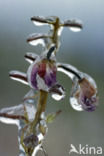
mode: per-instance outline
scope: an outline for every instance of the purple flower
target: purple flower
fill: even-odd
[[[65,97],[65,93],[64,88],[60,85],[58,83],[56,79],[57,68],[56,64],[56,60],[54,54],[52,55],[53,51],[54,53],[55,48],[53,45],[49,50],[48,52],[44,52],[43,54],[39,56],[33,53],[27,53],[25,56],[26,60],[30,63],[31,63],[27,71],[27,74],[17,71],[11,71],[10,73],[10,77],[13,79],[21,82],[28,85],[33,89],[38,90],[43,90],[47,92],[50,92],[52,96],[52,98],[56,100],[60,100],[64,98]]]
[[[70,103],[73,108],[78,111],[84,111],[82,110],[88,111],[90,112],[95,110],[98,103],[97,91],[97,87],[95,81],[90,76],[86,74],[81,72],[74,67],[70,65],[67,64],[57,63],[57,70],[62,72],[68,76],[69,77],[70,77],[73,82],[72,88],[71,92]]]
[[[53,61],[45,59],[43,59],[38,61],[37,61],[30,65],[30,66],[27,73],[28,79],[28,81],[31,87],[35,89],[48,91],[52,86],[56,84],[57,80],[56,82],[56,63]]]
[[[80,104],[83,110],[88,111],[94,111],[96,108],[98,100],[97,96],[97,92],[96,88],[88,79],[84,78],[78,82],[79,88],[74,95],[75,99],[76,97],[79,104]]]

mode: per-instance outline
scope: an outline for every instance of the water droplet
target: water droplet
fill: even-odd
[[[81,30],[81,28],[75,27],[70,27],[69,29],[74,32],[80,32]]]
[[[26,111],[28,116],[28,119],[31,123],[33,121],[36,113],[36,109],[34,105],[30,104],[28,104],[24,107],[26,107]]]
[[[23,99],[24,103],[29,104],[36,104],[38,99],[38,94],[36,90],[32,89],[23,97]]]
[[[25,153],[20,153],[19,156],[25,156]],[[20,150],[20,152],[21,152],[21,151]]]
[[[49,24],[47,23],[42,23],[37,21],[33,21],[33,23],[37,26],[41,26]]]
[[[73,84],[71,93],[70,102],[71,105],[75,110],[80,111],[84,110],[87,111],[94,111],[97,105],[98,98],[97,97],[97,89],[95,81],[88,75],[84,73],[80,72],[81,78],[83,79],[79,80],[75,77],[73,80]]]
[[[31,19],[35,25],[40,26],[48,24],[47,19],[45,17],[41,16],[35,16],[31,18]]]
[[[21,82],[27,85],[28,85],[27,79],[27,75],[25,73],[18,71],[11,71],[9,74],[10,78],[17,81]]]
[[[74,32],[78,32],[81,31],[82,27],[82,22],[80,20],[72,19],[73,20],[68,20],[64,22],[64,26],[69,27],[70,30]]]
[[[82,105],[78,103],[78,100],[74,97],[70,97],[70,103],[73,109],[77,110],[78,111],[83,111]]]
[[[40,149],[41,151],[41,144],[37,145],[34,149],[34,150],[32,154],[32,156],[36,156],[37,153]]]
[[[35,33],[35,34],[30,35],[28,39],[27,40],[28,43],[34,46],[38,45],[39,44],[43,45],[41,46],[45,46],[45,44],[49,41],[47,41],[49,38],[50,37],[46,34],[39,34]]]
[[[73,66],[69,64],[57,63],[57,71],[59,71],[65,74],[73,80],[75,76],[76,77],[79,79],[80,79],[80,72],[77,70],[78,69]]]
[[[61,36],[63,29],[63,27],[60,27],[58,31],[58,36]]]
[[[35,25],[40,26],[50,24],[54,24],[56,22],[56,18],[59,18],[55,16],[42,17],[44,16],[35,16],[31,18],[31,19]]]
[[[34,62],[39,56],[37,54],[30,52],[29,52],[25,54],[25,58],[30,64]]]
[[[66,95],[60,95],[52,93],[54,94],[51,95],[54,100],[58,101],[62,100],[65,96]]]
[[[65,96],[65,91],[63,87],[59,84],[57,84],[53,86],[50,90],[52,98],[57,101],[62,100]]]
[[[19,125],[19,121],[15,119],[16,120],[9,118],[3,117],[2,118],[0,114],[0,122],[7,124],[14,124],[18,126]]]
[[[50,24],[54,24],[56,21],[58,17],[56,16],[50,16],[46,17],[47,22]]]
[[[41,141],[45,138],[44,137],[41,132],[39,135],[38,133],[38,140]]]

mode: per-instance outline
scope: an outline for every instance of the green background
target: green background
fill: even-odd
[[[49,131],[46,138],[45,145],[47,151],[50,156],[67,156],[70,148],[70,144],[74,144],[77,148],[80,143],[84,146],[87,144],[90,146],[101,146],[104,150],[104,137],[103,139],[104,131],[104,97],[103,99],[104,91],[104,25],[104,0],[63,0],[65,1],[57,0],[21,0],[0,0],[0,108],[12,106],[20,104],[22,98],[26,92],[28,92],[29,88],[21,83],[10,80],[8,74],[10,70],[16,69],[25,72],[27,69],[29,64],[24,60],[24,54],[27,52],[34,52],[40,54],[41,50],[41,46],[33,47],[26,43],[26,39],[29,34],[37,32],[47,32],[48,28],[47,26],[39,27],[34,26],[30,20],[30,17],[37,15],[47,16],[54,15],[59,16],[63,20],[73,18],[77,18],[82,20],[84,24],[84,30],[78,33],[73,33],[66,28],[63,32],[61,38],[61,46],[58,54],[57,55],[57,59],[61,62],[69,63],[75,66],[80,70],[92,76],[96,81],[98,86],[99,94],[99,105],[95,112],[78,112],[72,109],[69,103],[69,96],[71,88],[71,82],[66,76],[61,73],[59,73],[57,77],[59,82],[65,87],[67,92],[64,100],[60,102],[56,102],[49,97],[47,105],[47,112],[52,112],[60,109],[63,111],[58,118],[53,123],[49,125]],[[0,123],[0,156],[14,156],[18,155],[17,128],[16,126],[7,125]]]

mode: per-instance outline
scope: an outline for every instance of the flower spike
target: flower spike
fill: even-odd
[[[58,101],[62,100],[65,96],[65,90],[62,85],[59,84],[56,76],[58,71],[63,73],[67,75],[72,81],[72,87],[71,94],[69,100],[71,105],[75,110],[80,111],[86,111],[91,112],[95,110],[98,104],[97,87],[94,79],[90,76],[80,71],[72,65],[61,63],[57,63],[56,57],[56,53],[59,49],[60,43],[59,39],[63,28],[66,27],[75,32],[80,31],[83,27],[81,22],[77,20],[67,20],[63,22],[56,16],[43,17],[41,16],[35,16],[30,19],[35,25],[39,26],[44,25],[50,25],[50,31],[46,34],[36,33],[29,36],[27,40],[28,43],[34,46],[41,44],[43,47],[43,52],[39,55],[30,52],[26,53],[24,57],[30,64],[28,68],[26,73],[21,72],[17,71],[11,71],[9,74],[10,78],[21,82],[29,86],[30,88],[29,92],[24,96],[22,100],[22,104],[13,107],[1,109],[0,112],[0,121],[4,123],[11,124],[16,124],[18,127],[18,133],[19,151],[19,156],[36,156],[37,152],[40,150],[43,152],[44,156],[48,156],[46,152],[42,145],[43,142],[48,130],[47,123],[52,123],[57,116],[61,113],[61,110],[45,115],[48,96],[49,93],[54,100]]]

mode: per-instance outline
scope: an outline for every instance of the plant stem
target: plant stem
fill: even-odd
[[[55,24],[53,25],[54,29],[53,27],[52,41],[52,44],[53,42],[56,46],[56,52],[57,50],[59,45],[57,44],[59,44],[58,41],[59,43],[58,38],[58,32],[60,27],[59,22],[59,18],[57,18]]]
[[[37,124],[37,122],[38,124],[41,118],[41,115],[44,111],[45,113],[46,104],[47,102],[48,92],[41,90],[40,89],[40,94],[38,103],[37,107],[37,111],[35,117],[35,119],[33,121],[32,127],[34,134],[35,132],[35,128]]]

